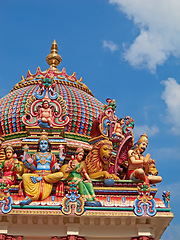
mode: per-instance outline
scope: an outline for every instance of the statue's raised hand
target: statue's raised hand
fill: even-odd
[[[60,164],[56,163],[54,167],[56,170],[60,170],[61,166],[60,168]]]
[[[33,159],[31,158],[30,154],[26,154],[26,159],[29,164],[32,164],[33,163]]]

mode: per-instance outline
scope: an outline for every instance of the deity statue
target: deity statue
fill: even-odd
[[[121,139],[123,139],[126,137],[123,135],[123,131],[122,126],[124,125],[125,121],[125,119],[123,118],[121,118],[117,120],[115,124],[114,129],[112,133],[112,137],[117,137]]]
[[[48,124],[49,127],[52,127],[52,116],[51,109],[49,105],[49,102],[46,100],[44,100],[42,104],[42,107],[40,109],[40,117],[39,121],[41,121],[43,123]]]
[[[154,184],[158,183],[162,181],[162,178],[159,176],[153,175],[149,175],[150,170],[151,166],[156,162],[151,158],[150,154],[146,154],[145,158],[143,155],[143,154],[146,149],[148,145],[148,139],[145,133],[144,135],[143,133],[135,145],[128,151],[128,164],[127,179],[138,181],[144,181],[147,183]]]
[[[1,179],[0,178],[0,183],[3,182],[10,186],[15,183],[16,179],[16,173],[18,173],[19,169],[19,165],[17,157],[16,159],[16,154],[13,155],[14,150],[13,149],[11,145],[8,145],[5,149],[5,160],[1,163],[0,167],[0,171],[3,172],[3,175]]]
[[[63,176],[63,172],[59,172],[62,162],[60,158],[60,164],[58,163],[55,155],[51,153],[51,145],[47,136],[45,132],[44,131],[38,142],[38,146],[37,151],[32,157],[25,151],[22,159],[26,167],[32,171],[32,173],[27,173],[23,174],[22,178],[23,180],[24,189],[26,197],[20,204],[22,206],[29,204],[33,201],[43,200],[47,198],[51,193],[53,185],[53,183],[57,183]]]
[[[2,142],[5,140],[1,137],[0,138],[0,164],[2,164],[2,163],[5,159],[5,154],[4,150],[2,146]]]
[[[68,183],[70,183],[72,182],[78,185],[79,192],[81,196],[82,197],[88,201],[96,201],[95,195],[93,187],[92,182],[84,167],[83,166],[82,162],[84,154],[84,151],[82,147],[78,147],[75,153],[75,159],[73,155],[72,158],[72,160],[70,160],[66,168],[65,172],[69,174],[67,180],[68,178]],[[86,180],[83,180],[82,175],[83,175]]]

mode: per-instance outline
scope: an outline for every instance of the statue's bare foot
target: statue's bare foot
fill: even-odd
[[[20,206],[23,207],[25,205],[29,205],[32,201],[30,197],[26,197],[23,201],[20,202]]]

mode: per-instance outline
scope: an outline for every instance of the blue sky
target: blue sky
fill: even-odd
[[[128,115],[135,119],[135,142],[142,133],[146,132],[149,137],[149,145],[147,150],[156,161],[156,166],[164,180],[158,185],[160,197],[163,190],[171,190],[171,200],[170,204],[175,217],[161,240],[179,239],[180,235],[180,212],[179,207],[180,189],[180,177],[179,173],[180,163],[180,64],[180,0],[135,0],[53,0],[34,1],[12,0],[5,1],[0,0],[0,81],[1,85],[0,92],[0,97],[6,95],[15,84],[21,80],[21,75],[26,76],[28,69],[34,74],[39,65],[42,71],[48,68],[45,58],[50,52],[50,47],[55,38],[57,42],[62,61],[58,68],[61,70],[65,66],[68,76],[75,72],[78,78],[82,77],[84,82],[103,104],[108,97],[116,100],[117,105],[116,116],[121,117]]]

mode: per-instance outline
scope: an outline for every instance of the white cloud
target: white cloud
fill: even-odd
[[[105,48],[109,49],[112,53],[118,50],[118,45],[111,41],[104,40],[103,43],[103,48]]]
[[[151,137],[155,135],[159,132],[159,128],[156,126],[155,125],[150,127],[146,124],[145,125],[139,126],[135,125],[135,127],[133,131],[134,135],[135,138],[139,138],[143,133],[146,133],[148,137]]]
[[[174,134],[179,135],[180,135],[180,85],[176,80],[172,78],[167,78],[169,79],[161,82],[165,87],[165,89],[163,92],[161,97],[165,102],[167,106],[167,112],[166,121],[172,125],[171,128],[171,130]]]
[[[148,68],[151,72],[155,71],[157,66],[163,64],[167,60],[170,55],[177,57],[180,57],[180,13],[180,0],[150,0],[109,0],[110,3],[116,5],[118,9],[126,14],[129,19],[133,20],[134,24],[140,29],[140,33],[134,41],[129,47],[125,49],[124,57],[132,66],[141,68],[142,67]]]

